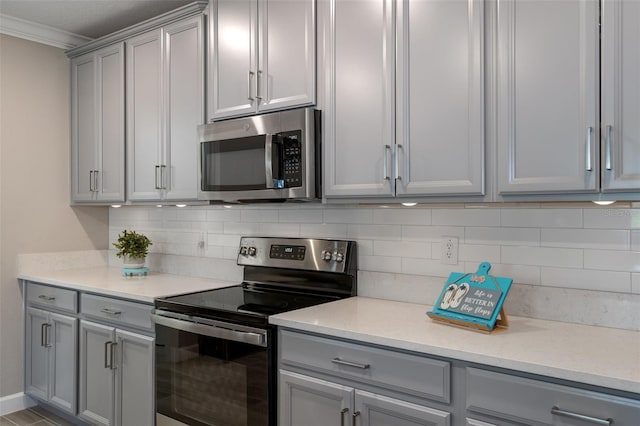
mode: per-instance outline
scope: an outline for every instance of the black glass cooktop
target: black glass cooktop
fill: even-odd
[[[267,316],[316,305],[339,299],[336,297],[259,289],[244,284],[235,286],[157,299],[155,303],[156,308],[185,314],[217,319],[240,321],[255,324],[267,324]]]

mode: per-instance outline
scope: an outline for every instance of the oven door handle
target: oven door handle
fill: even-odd
[[[151,314],[151,319],[155,324],[196,334],[201,335],[250,344],[256,346],[267,347],[266,331],[263,333],[243,331],[220,327],[213,325],[203,324],[177,319],[167,317],[155,314]]]

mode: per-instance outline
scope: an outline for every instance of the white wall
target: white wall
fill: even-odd
[[[108,213],[105,207],[91,207],[71,208],[69,204],[69,152],[70,148],[69,61],[62,50],[9,36],[0,35],[0,261],[0,397],[23,391],[22,357],[23,345],[22,296],[15,274],[16,255],[22,253],[98,249],[106,249],[108,240]]]
[[[491,275],[512,277],[515,283],[506,301],[507,314],[640,330],[640,209],[624,203],[613,207],[597,207],[591,203],[558,205],[529,203],[518,205],[495,204],[476,206],[462,204],[404,208],[397,206],[265,205],[224,207],[214,206],[177,208],[173,207],[126,207],[110,210],[110,241],[114,242],[123,228],[144,232],[153,240],[151,268],[165,272],[237,280],[241,278],[241,270],[235,263],[240,235],[256,235],[353,239],[359,243],[359,294],[379,298],[433,304],[450,272],[475,272],[481,261],[492,263]],[[440,262],[442,236],[459,237],[459,265],[445,265]],[[202,240],[206,243],[203,250],[197,243]],[[112,264],[119,262],[111,255]]]

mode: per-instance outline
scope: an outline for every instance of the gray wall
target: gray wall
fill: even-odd
[[[0,34],[0,290],[0,398],[23,391],[22,376],[23,329],[21,292],[16,277],[16,254],[26,253],[97,249],[106,249],[108,242],[108,213],[105,207],[89,207],[73,208],[69,206],[69,152],[70,148],[69,61],[60,49]]]

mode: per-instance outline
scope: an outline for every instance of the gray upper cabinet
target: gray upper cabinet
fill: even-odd
[[[393,171],[395,100],[395,61],[394,2],[390,0],[359,1],[349,0],[332,0],[322,4],[322,36],[325,40],[323,52],[325,93],[323,109],[324,137],[324,188],[326,197],[365,196],[392,196],[395,192],[395,181],[392,177]]]
[[[124,43],[118,43],[72,59],[71,64],[71,81],[72,113],[71,138],[72,142],[71,193],[72,202],[95,203],[124,202],[125,198],[124,156],[125,146],[124,121],[125,117],[124,84]]]
[[[599,188],[599,121],[598,2],[593,0],[538,1],[534,0],[497,0],[497,147],[498,151],[497,180],[499,194],[528,194],[562,192],[596,192]]]
[[[482,0],[402,0],[397,2],[397,50],[396,157],[396,192],[398,196],[429,195],[482,195],[484,191],[484,4]]]
[[[602,191],[614,192],[640,189],[640,78],[640,3],[635,0],[604,0],[602,11],[602,128],[601,145]]]
[[[315,0],[252,0],[248,1],[226,0],[214,0],[210,3],[209,24],[208,121],[315,103]]]
[[[484,195],[484,2],[480,0],[439,1],[435,0],[380,0],[368,2],[349,0],[331,0],[332,7],[325,6],[321,13],[323,37],[327,39],[322,56],[325,69],[325,193],[327,197],[400,197],[470,195]]]
[[[127,197],[130,201],[191,200],[197,198],[197,126],[204,123],[204,46],[203,17],[199,15],[132,38],[126,41],[127,59]]]

